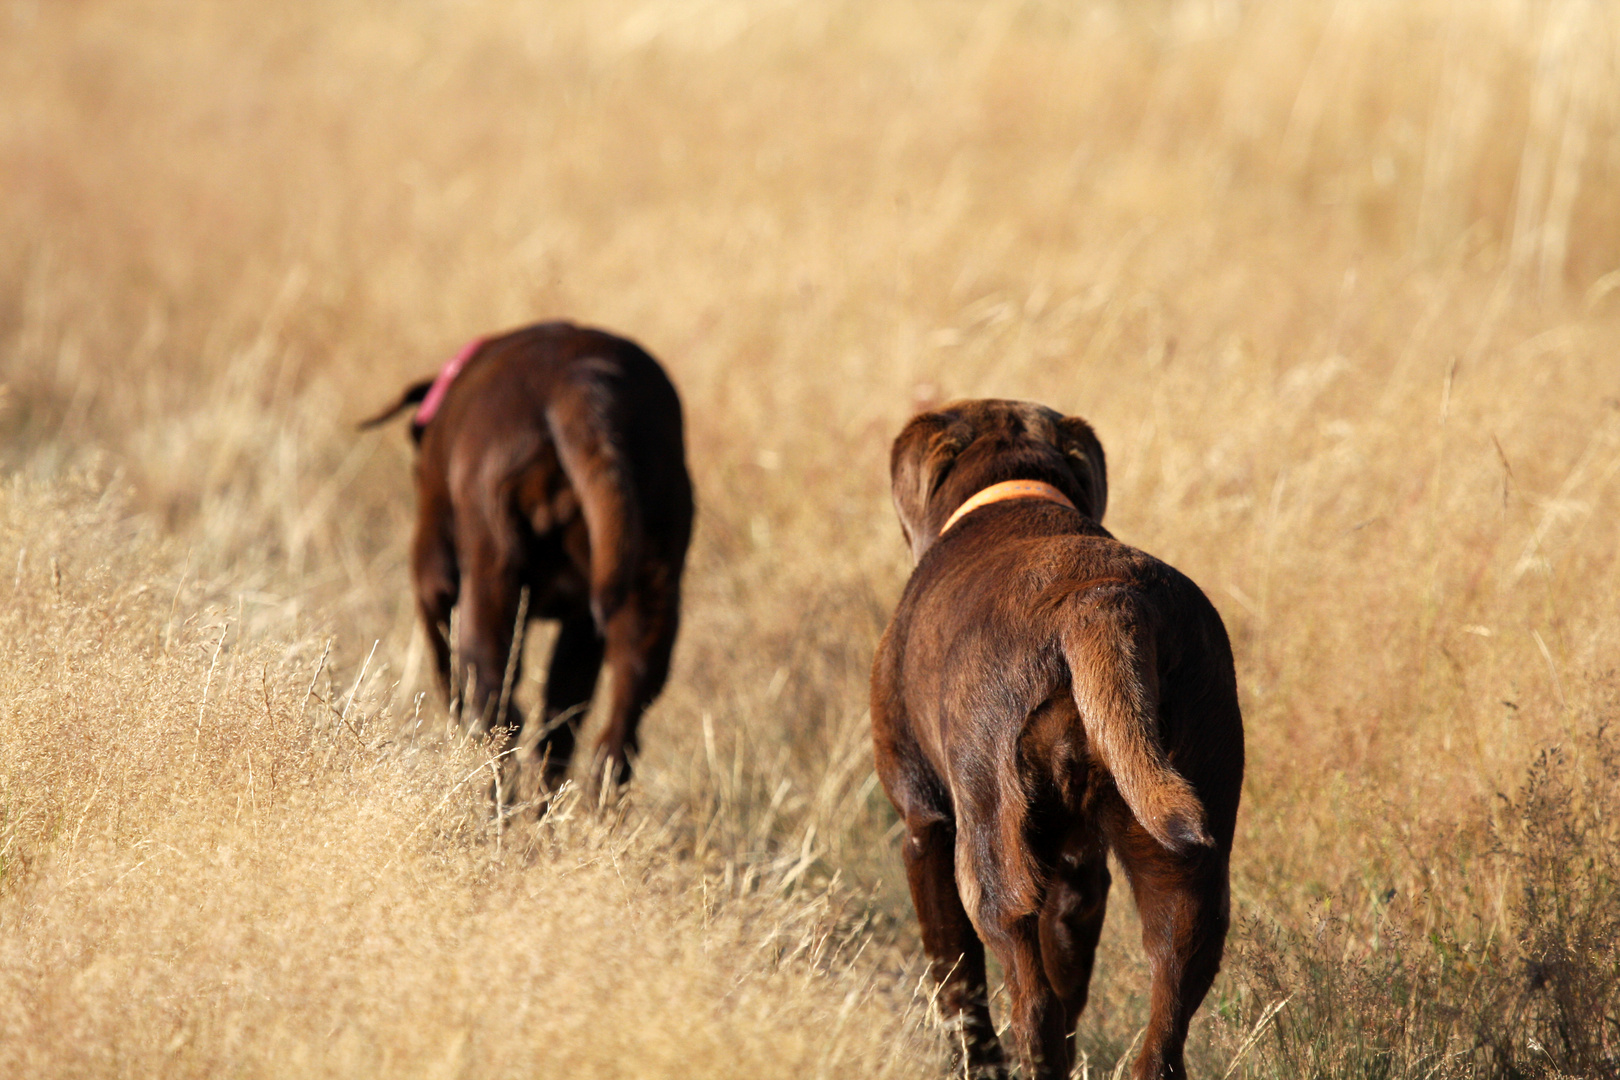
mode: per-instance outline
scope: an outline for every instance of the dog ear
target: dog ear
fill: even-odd
[[[951,413],[936,411],[915,416],[895,439],[891,452],[891,492],[896,511],[908,545],[917,560],[936,537],[928,519],[929,501],[940,473],[970,441],[956,423],[957,417]]]
[[[1086,504],[1077,506],[1080,511],[1097,523],[1101,523],[1107,504],[1106,462],[1103,448],[1089,424],[1079,417],[1064,417],[1058,421],[1059,445],[1067,464],[1085,495]]]

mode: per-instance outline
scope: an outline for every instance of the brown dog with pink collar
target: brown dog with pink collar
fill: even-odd
[[[1111,881],[1106,855],[1112,850],[1133,888],[1152,974],[1150,1020],[1133,1074],[1138,1079],[1181,1077],[1188,1022],[1218,970],[1228,923],[1228,865],[1243,773],[1243,736],[1231,650],[1220,616],[1197,586],[1171,567],[1114,539],[1100,524],[1108,495],[1103,449],[1086,422],[1031,403],[984,399],[955,403],[912,419],[892,445],[893,502],[917,564],[877,652],[872,679],[872,717],[878,774],[905,824],[904,862],[942,1012],[958,1032],[970,1075],[1003,1076],[1007,1067],[988,1009],[984,946],[989,946],[1004,969],[1010,1001],[1010,1047],[1023,1077],[1067,1078],[1072,1060],[1072,1032],[1083,1008]]]
[[[462,697],[462,714],[472,734],[523,726],[511,697],[521,673],[522,633],[532,618],[560,621],[540,715],[517,746],[519,757],[543,764],[541,780],[551,790],[566,776],[584,710],[589,706],[604,660],[611,673],[606,720],[590,775],[609,765],[620,782],[629,777],[641,714],[664,686],[678,626],[681,578],[695,509],[685,461],[682,410],[677,392],[659,364],[638,345],[613,335],[556,321],[469,343],[434,378],[409,386],[395,405],[361,425],[370,427],[419,402],[410,430],[419,447],[416,469],[418,516],[412,554],[412,573],[420,615],[446,694]],[[460,612],[454,651],[447,631],[453,607]]]

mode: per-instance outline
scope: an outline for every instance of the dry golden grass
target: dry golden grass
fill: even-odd
[[[173,610],[174,581],[149,539],[75,483],[43,492],[15,484],[5,492],[0,531],[9,545],[54,552],[48,569],[21,561],[4,628],[8,693],[0,735],[0,882],[0,1070],[7,1075],[499,1075],[559,1069],[594,1076],[928,1075],[938,1051],[920,1039],[916,1019],[927,1007],[905,972],[851,961],[872,935],[846,892],[804,887],[800,860],[751,859],[746,882],[694,858],[678,815],[657,819],[629,803],[600,811],[570,798],[539,827],[496,829],[487,810],[490,752],[444,737],[442,712],[397,718],[373,694],[386,683],[362,677],[345,689],[322,678],[313,642],[246,641],[229,606]]]
[[[0,6],[0,445],[7,471],[0,556],[14,562],[0,686],[0,1071],[19,1075],[292,1074],[937,1075],[944,1057],[917,990],[915,933],[864,739],[866,664],[908,567],[886,493],[886,443],[917,405],[953,395],[1027,396],[1090,418],[1111,456],[1111,528],[1203,584],[1234,635],[1251,753],[1233,877],[1240,926],[1190,1051],[1203,1076],[1615,1076],[1619,1069],[1617,758],[1600,728],[1616,714],[1620,564],[1620,15],[1583,0],[994,0],[988,4],[461,0],[266,3],[5,0]],[[481,753],[447,738],[414,632],[404,566],[410,451],[398,431],[358,437],[351,424],[477,333],[554,315],[628,332],[666,362],[686,400],[700,517],[676,676],[646,724],[644,768],[624,804],[498,832],[485,817]],[[1111,1070],[1141,1023],[1146,977],[1120,897],[1080,1036],[1090,1074]]]

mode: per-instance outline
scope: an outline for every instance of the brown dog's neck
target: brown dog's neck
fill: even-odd
[[[959,506],[950,516],[940,530],[941,537],[960,520],[972,511],[992,503],[1011,499],[1036,498],[1057,503],[1072,510],[1076,509],[1075,505],[1061,490],[1050,484],[1041,481],[1023,480],[1010,480],[992,485],[977,492]]]

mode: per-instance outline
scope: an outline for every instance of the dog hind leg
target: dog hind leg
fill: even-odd
[[[1103,928],[1111,879],[1104,852],[1063,852],[1052,875],[1039,920],[1040,951],[1048,981],[1065,1008],[1064,1027],[1065,1037],[1069,1039],[1086,1004],[1096,948]]]
[[[1064,1007],[1048,978],[1042,956],[1040,921],[1047,886],[1028,845],[1027,804],[1019,785],[1008,781],[1009,769],[990,770],[1000,783],[991,786],[966,765],[957,772],[955,872],[960,892],[978,935],[1002,965],[1009,998],[1008,1046],[1023,1080],[1066,1080],[1069,1062]]]
[[[1224,853],[1207,850],[1184,856],[1167,851],[1134,822],[1116,849],[1127,872],[1141,918],[1144,944],[1152,974],[1150,1016],[1142,1050],[1133,1069],[1134,1080],[1169,1080],[1186,1076],[1183,1049],[1191,1018],[1211,986],[1220,965],[1228,923],[1227,859]]]
[[[425,496],[412,545],[412,573],[419,617],[433,656],[440,687],[448,700],[456,694],[456,688],[452,685],[451,650],[446,635],[458,594],[458,573],[455,549],[451,536],[448,507],[429,502]]]
[[[605,657],[610,670],[607,719],[596,748],[592,781],[598,780],[606,762],[611,762],[613,783],[628,783],[632,769],[632,759],[639,747],[638,730],[643,713],[665,686],[678,627],[678,591],[672,587],[659,588],[645,581],[608,621],[605,630]]]
[[[521,646],[516,637],[521,577],[511,553],[518,548],[517,542],[491,536],[475,518],[472,524],[459,524],[457,548],[464,558],[458,631],[460,659],[465,671],[463,714],[469,733],[478,738],[499,727],[521,727],[521,715],[510,698],[505,716],[497,716],[509,670],[514,688],[521,678]]]
[[[1070,1065],[1065,1005],[1050,983],[1043,958],[1039,915],[1025,915],[1011,919],[982,911],[979,926],[1004,969],[1010,1008],[1009,1032],[1020,1076],[1032,1080],[1067,1080]]]
[[[954,1050],[963,1057],[968,1075],[976,1080],[1006,1077],[1005,1060],[989,1012],[985,952],[961,899],[956,873],[954,831],[949,822],[931,814],[909,823],[902,853],[913,902],[917,914],[932,979],[938,989],[938,1006],[945,1023],[953,1029]]]
[[[584,613],[563,620],[551,657],[545,690],[541,733],[535,754],[543,764],[542,781],[548,791],[555,791],[565,777],[575,749],[577,735],[597,685],[606,646],[590,614]]]

